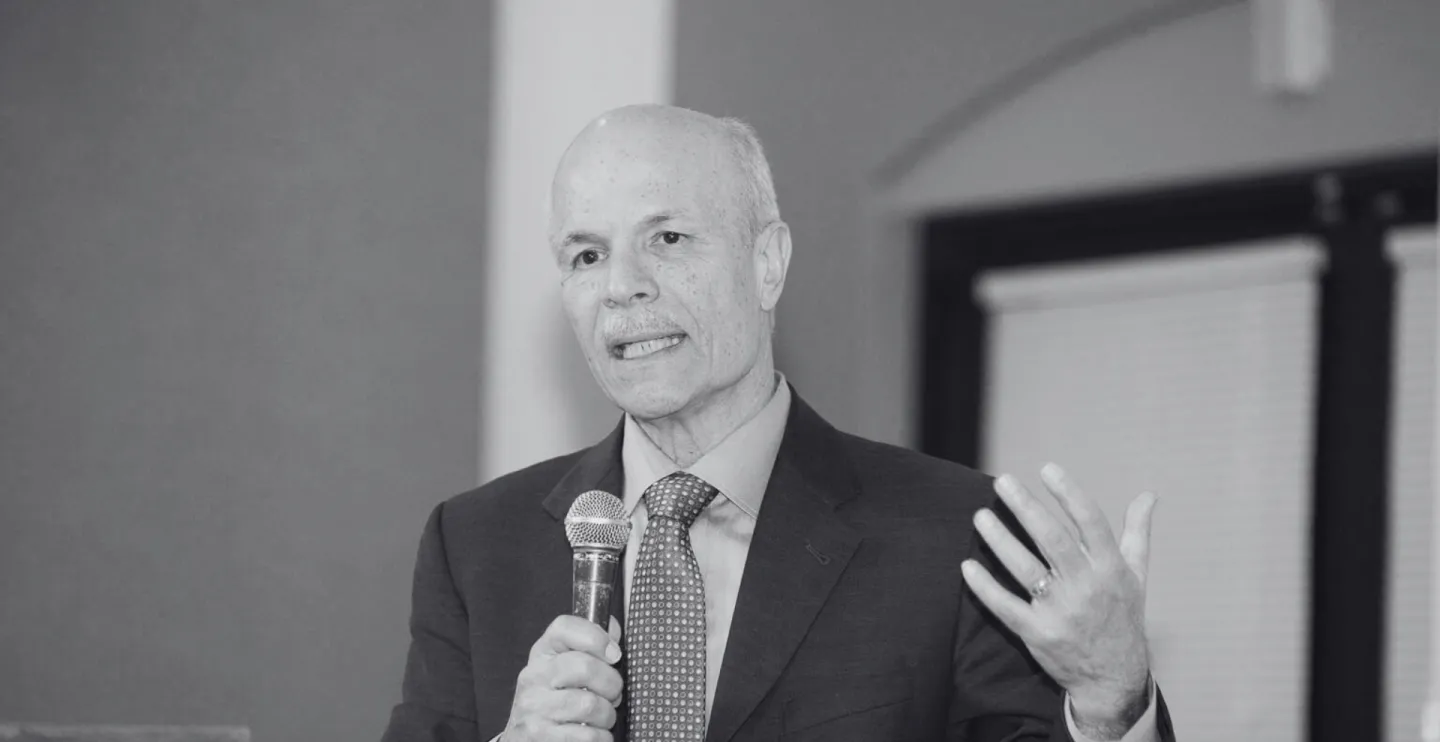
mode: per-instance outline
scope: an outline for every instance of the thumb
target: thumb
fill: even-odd
[[[1138,576],[1142,585],[1146,583],[1148,576],[1148,559],[1154,507],[1158,500],[1156,495],[1146,491],[1132,501],[1127,508],[1124,527],[1119,546],[1122,557],[1131,570]]]
[[[619,643],[622,635],[622,630],[618,619],[612,615],[609,618],[609,623],[608,634],[612,641]]]

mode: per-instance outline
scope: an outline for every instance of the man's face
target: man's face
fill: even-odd
[[[552,205],[552,248],[562,273],[562,303],[593,374],[609,399],[638,419],[651,420],[701,408],[720,397],[753,369],[770,330],[758,293],[759,264],[733,204],[734,168],[725,163],[723,148],[681,147],[643,138],[632,144],[622,139],[584,149],[563,167],[557,178]]]

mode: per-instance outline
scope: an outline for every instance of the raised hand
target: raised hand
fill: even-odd
[[[1148,492],[1133,500],[1127,510],[1124,529],[1118,544],[1103,512],[1057,465],[1049,464],[1040,472],[1045,485],[1059,503],[1070,528],[1060,522],[1012,475],[998,477],[994,488],[1052,567],[1048,570],[988,508],[978,512],[974,520],[980,534],[1012,576],[1031,593],[1027,602],[1004,587],[978,561],[966,560],[962,565],[963,576],[980,601],[1021,638],[1043,669],[1069,694],[1076,721],[1087,735],[1100,739],[1118,739],[1147,709],[1150,663],[1144,624],[1144,610],[1151,520],[1156,497]]]
[[[509,721],[499,740],[503,742],[604,742],[612,739],[611,729],[616,721],[616,711],[622,699],[623,680],[613,665],[621,656],[619,623],[611,617],[609,633],[583,618],[567,615],[556,618],[531,648],[527,666],[519,673]]]

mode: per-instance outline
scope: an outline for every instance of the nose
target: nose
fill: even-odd
[[[658,287],[645,257],[627,249],[620,249],[613,252],[609,264],[608,281],[605,301],[606,305],[613,308],[651,301],[658,295]]]

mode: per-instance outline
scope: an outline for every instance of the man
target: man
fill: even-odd
[[[1151,678],[1142,620],[1152,495],[1133,502],[1119,544],[1096,506],[1055,466],[1042,474],[1072,523],[1068,529],[1010,476],[993,481],[967,468],[837,432],[804,403],[775,370],[770,338],[792,251],[759,141],[744,124],[672,107],[632,106],[606,113],[581,132],[562,158],[552,188],[551,247],[561,273],[563,304],[596,381],[625,415],[610,436],[592,448],[529,467],[438,505],[425,528],[415,572],[412,639],[401,704],[395,708],[384,740],[760,740],[1174,740],[1167,713]],[[620,494],[635,527],[625,553],[619,617],[605,630],[569,614],[571,553],[560,522],[577,495],[593,488]]]

